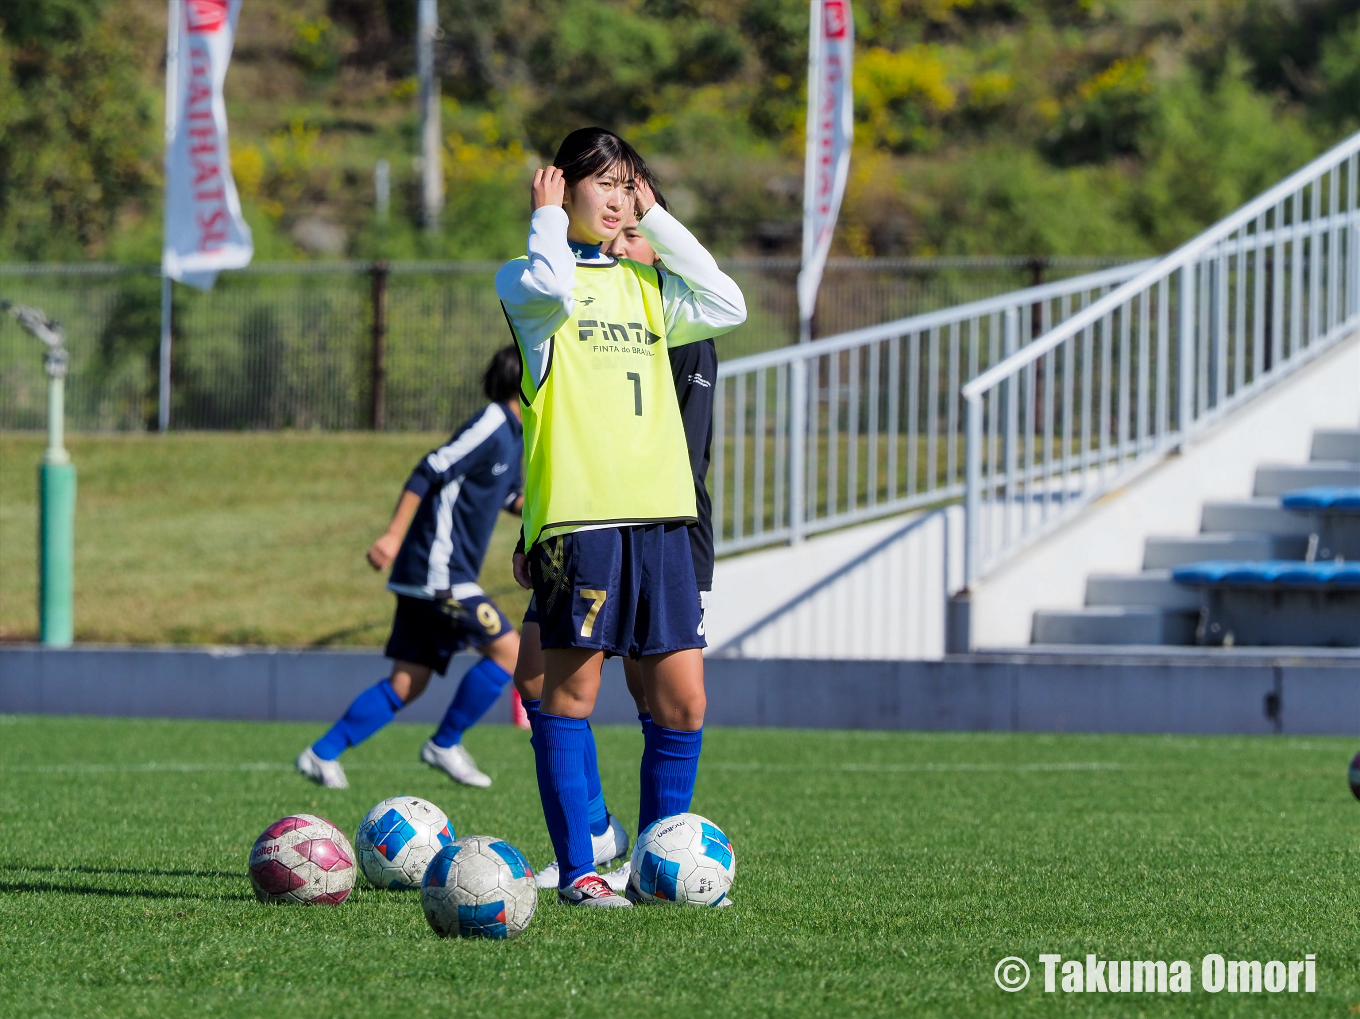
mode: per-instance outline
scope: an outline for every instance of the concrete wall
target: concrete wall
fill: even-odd
[[[712,659],[707,666],[708,724],[818,728],[1075,732],[1360,734],[1360,652],[1193,650],[1132,655],[1101,651],[1060,655],[1029,653],[959,656],[937,661],[848,661]],[[0,712],[122,716],[313,721],[320,726],[336,718],[356,693],[386,673],[386,662],[374,651],[289,651],[86,648],[59,651],[17,646],[0,648]],[[616,662],[611,662],[593,720],[599,723],[634,723],[636,715]],[[436,679],[424,697],[402,713],[402,721],[437,722],[453,692],[456,681]],[[487,717],[490,722],[509,721],[504,699]],[[1281,703],[1275,718],[1265,711],[1269,694]],[[464,656],[449,671],[457,677],[472,659]]]
[[[1313,430],[1324,427],[1354,428],[1360,420],[1360,335],[1348,339],[1197,435],[1183,452],[1172,456],[1123,487],[1104,495],[1066,525],[1016,556],[975,586],[972,595],[972,640],[976,648],[1016,647],[1029,644],[1035,609],[1079,609],[1084,602],[1086,576],[1096,572],[1140,572],[1145,539],[1152,535],[1192,535],[1199,532],[1202,502],[1211,499],[1243,499],[1251,497],[1256,466],[1266,463],[1302,463],[1308,460]]]
[[[770,549],[718,562],[712,599],[706,619],[710,656],[757,658],[781,657],[855,659],[932,658],[943,656],[945,570],[948,565],[954,590],[962,584],[962,509],[956,506],[943,511],[893,518],[811,539],[797,546]]]

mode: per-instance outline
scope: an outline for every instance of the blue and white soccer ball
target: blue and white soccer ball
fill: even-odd
[[[453,842],[455,834],[448,818],[438,807],[428,801],[413,796],[397,796],[382,801],[369,811],[359,826],[355,841],[356,852],[362,873],[375,887],[396,890],[418,888],[430,862],[439,850]]]
[[[522,853],[506,841],[488,836],[469,836],[455,841],[437,852],[426,871],[421,889],[422,907],[432,929],[441,937],[457,936],[502,939],[515,937],[527,927],[535,912],[538,900],[533,871]]]
[[[633,851],[629,885],[637,901],[697,906],[717,906],[727,894],[735,876],[736,860],[731,841],[723,831],[706,818],[692,812],[663,818],[653,823],[639,835]]]

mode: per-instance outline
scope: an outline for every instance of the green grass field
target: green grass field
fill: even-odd
[[[440,434],[271,432],[273,433],[76,434],[67,442],[78,470],[75,623],[77,641],[291,645],[383,644],[390,626],[393,599],[364,559],[364,551],[385,528],[405,480],[421,455],[448,438]],[[37,469],[46,438],[34,433],[0,432],[0,640],[36,639]],[[517,519],[503,514],[485,562],[482,584],[513,620],[521,616],[528,599],[510,576],[509,560],[519,528]]]
[[[255,834],[287,812],[317,811],[351,832],[371,804],[397,792],[425,796],[446,809],[460,834],[493,833],[517,843],[537,865],[550,857],[524,734],[500,726],[474,730],[468,744],[497,784],[489,791],[462,790],[415,761],[424,728],[394,725],[346,757],[352,788],[322,791],[290,773],[291,756],[320,726],[2,717],[0,728],[0,1014],[8,1016],[450,1016],[964,1016],[1023,1015],[1347,1016],[1360,1010],[1360,811],[1345,786],[1351,740],[802,732],[720,729],[708,733],[694,807],[726,827],[739,855],[733,910],[638,909],[601,915],[558,908],[547,896],[526,934],[511,943],[440,941],[428,930],[415,894],[362,889],[340,908],[266,907],[254,901],[244,872]],[[1169,996],[1044,994],[1036,956],[1042,953],[1192,961],[1195,992]],[[1262,961],[1318,954],[1316,994],[1209,994],[1200,989],[1199,958],[1209,952]],[[632,828],[640,738],[632,729],[601,728],[598,735],[606,793]],[[1024,991],[1007,995],[993,984],[994,965],[1010,954],[1027,958],[1036,976]]]

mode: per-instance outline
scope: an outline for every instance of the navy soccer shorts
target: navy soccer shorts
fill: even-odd
[[[444,675],[452,655],[468,646],[480,648],[513,631],[513,625],[489,597],[478,595],[462,599],[429,600],[397,594],[397,605],[391,632],[385,650],[386,657],[428,667],[440,675]]]
[[[540,541],[528,557],[543,649],[588,648],[636,658],[706,646],[702,630],[702,616],[686,524],[675,522],[643,526],[617,527],[579,531]]]

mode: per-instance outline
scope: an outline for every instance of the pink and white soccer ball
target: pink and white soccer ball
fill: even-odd
[[[259,900],[266,903],[339,904],[349,896],[355,883],[356,872],[354,851],[344,833],[324,818],[307,813],[284,817],[270,825],[257,839],[250,853],[249,872],[252,885]]]
[[[369,811],[359,826],[355,842],[360,868],[364,875],[375,887],[394,890],[418,888],[430,862],[439,850],[454,841],[454,833],[447,815],[433,803],[414,796],[397,796],[382,801]]]
[[[636,898],[641,902],[699,906],[717,906],[730,890],[735,875],[736,859],[731,842],[727,835],[711,821],[693,812],[669,816],[652,823],[638,836],[632,857],[629,884]]]

